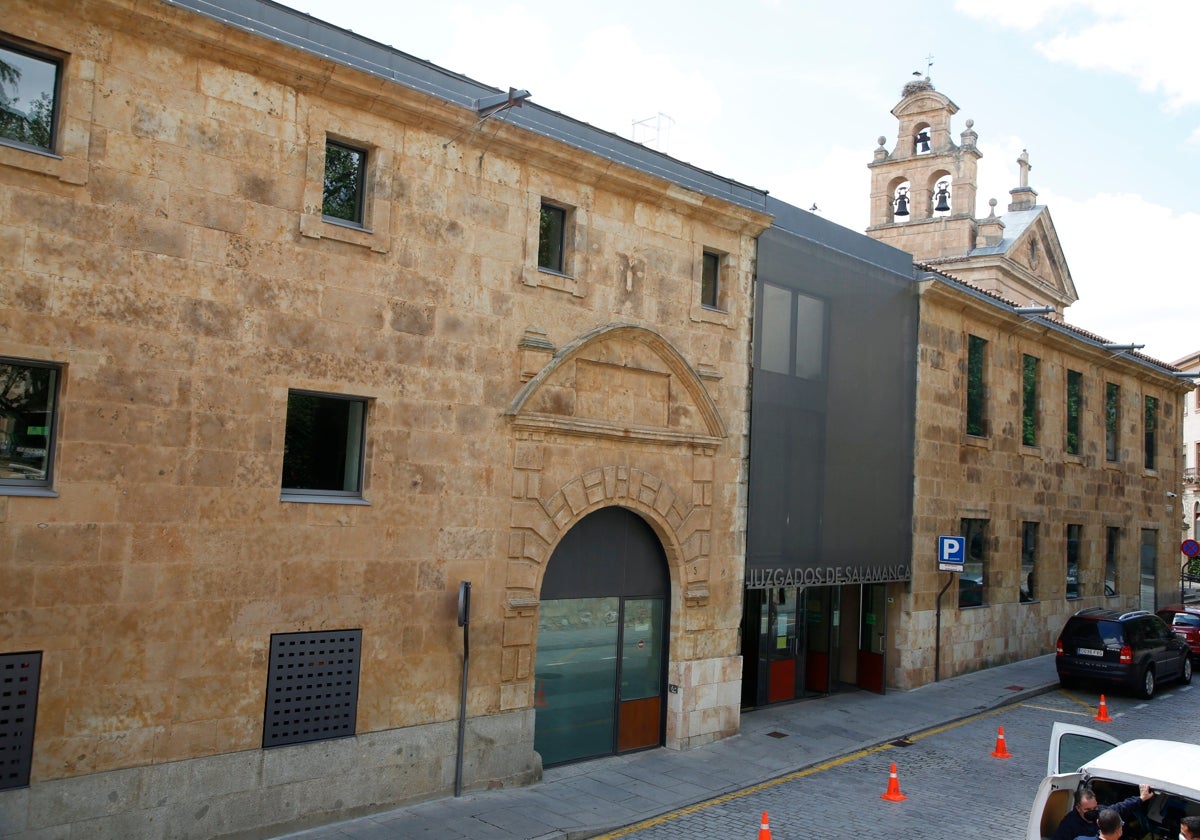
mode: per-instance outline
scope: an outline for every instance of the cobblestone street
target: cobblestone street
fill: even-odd
[[[652,840],[715,838],[756,838],[762,812],[768,811],[773,840],[891,835],[896,836],[986,838],[1023,836],[1032,800],[1045,771],[1051,725],[1057,720],[1097,728],[1124,740],[1143,737],[1200,741],[1200,692],[1191,687],[1165,686],[1161,694],[1148,702],[1121,695],[1106,695],[1112,723],[1093,722],[1100,696],[1094,692],[1052,692],[916,736],[907,747],[901,741],[846,756],[607,835]],[[906,799],[896,803],[880,798],[887,789],[891,762],[896,762],[899,785]],[[992,758],[1000,725],[1004,728],[1010,759]]]

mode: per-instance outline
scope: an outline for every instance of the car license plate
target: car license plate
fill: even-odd
[[[1077,648],[1077,653],[1082,656],[1104,657],[1104,651],[1090,648]]]

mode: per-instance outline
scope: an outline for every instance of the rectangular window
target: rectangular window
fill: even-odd
[[[1117,595],[1117,578],[1119,562],[1119,553],[1121,529],[1117,527],[1107,527],[1106,532],[1105,596]]]
[[[361,497],[365,432],[366,400],[362,398],[297,391],[290,391],[288,397],[282,481],[284,496],[290,500],[313,501],[324,495],[340,502],[345,497]]]
[[[801,379],[818,380],[823,379],[825,320],[825,304],[822,300],[796,292],[795,298],[796,326],[795,349],[795,375]]]
[[[981,606],[984,602],[984,577],[986,554],[986,532],[987,520],[977,519],[961,519],[961,534],[965,540],[965,559],[963,571],[959,577],[959,607]]]
[[[1036,446],[1038,442],[1038,419],[1037,412],[1039,368],[1039,359],[1029,355],[1023,355],[1022,407],[1022,444],[1028,446]]]
[[[0,495],[18,488],[48,488],[52,482],[56,432],[57,399],[61,369],[55,365],[0,357]]]
[[[720,254],[704,251],[703,256],[701,295],[701,304],[706,307],[713,308],[719,308],[720,278]]]
[[[59,108],[61,61],[33,53],[0,41],[0,141],[45,152],[54,152]]]
[[[361,227],[366,222],[364,218],[367,151],[327,139],[326,147],[322,213],[326,219],[341,220]]]
[[[1067,524],[1066,529],[1066,598],[1071,599],[1080,597],[1079,580],[1079,564],[1081,545],[1082,526],[1078,524]]]
[[[1144,459],[1145,469],[1153,471],[1156,467],[1156,433],[1158,410],[1158,398],[1146,396],[1144,400]]]
[[[1120,387],[1113,383],[1106,383],[1105,400],[1105,429],[1106,461],[1113,462],[1118,461],[1119,449],[1120,395]]]
[[[1039,523],[1027,521],[1022,523],[1021,566],[1020,602],[1029,602],[1036,599],[1035,581],[1036,561]]]
[[[1065,447],[1068,454],[1077,455],[1081,454],[1081,438],[1080,434],[1082,407],[1082,375],[1079,371],[1067,370],[1066,408],[1066,438]]]
[[[566,219],[567,214],[564,208],[542,202],[540,214],[538,258],[538,267],[562,274],[564,270]]]
[[[987,341],[974,335],[968,335],[967,377],[967,401],[966,434],[974,436],[987,436],[985,363],[985,357]]]
[[[809,380],[820,380],[824,378],[824,359],[826,306],[824,301],[792,290],[764,283],[758,342],[760,368],[767,371]]]

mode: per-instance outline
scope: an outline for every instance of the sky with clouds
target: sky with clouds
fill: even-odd
[[[869,163],[880,135],[892,149],[898,124],[890,112],[912,74],[929,75],[936,88],[960,106],[951,128],[955,139],[972,118],[981,152],[977,216],[986,216],[990,197],[1002,212],[1018,182],[1017,156],[1027,148],[1032,166],[1030,185],[1050,211],[1081,300],[1065,314],[1073,324],[1117,342],[1144,344],[1143,352],[1168,363],[1200,349],[1200,268],[1189,246],[1200,243],[1200,76],[1195,67],[1195,33],[1200,30],[1200,4],[1192,0],[1003,0],[928,0],[908,3],[745,0],[739,4],[706,0],[607,0],[604,4],[555,0],[447,0],[419,5],[383,0],[282,0],[284,4],[491,86],[529,89],[532,101],[617,134],[646,142],[682,160],[752,186],[861,232],[868,225]]]

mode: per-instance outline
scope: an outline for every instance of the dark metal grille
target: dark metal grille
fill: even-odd
[[[41,659],[41,651],[12,654],[0,654],[0,790],[23,787],[29,784],[31,767]]]
[[[264,747],[316,741],[353,735],[355,730],[362,630],[341,630],[337,631],[276,634],[271,635],[269,670],[263,740]]]

